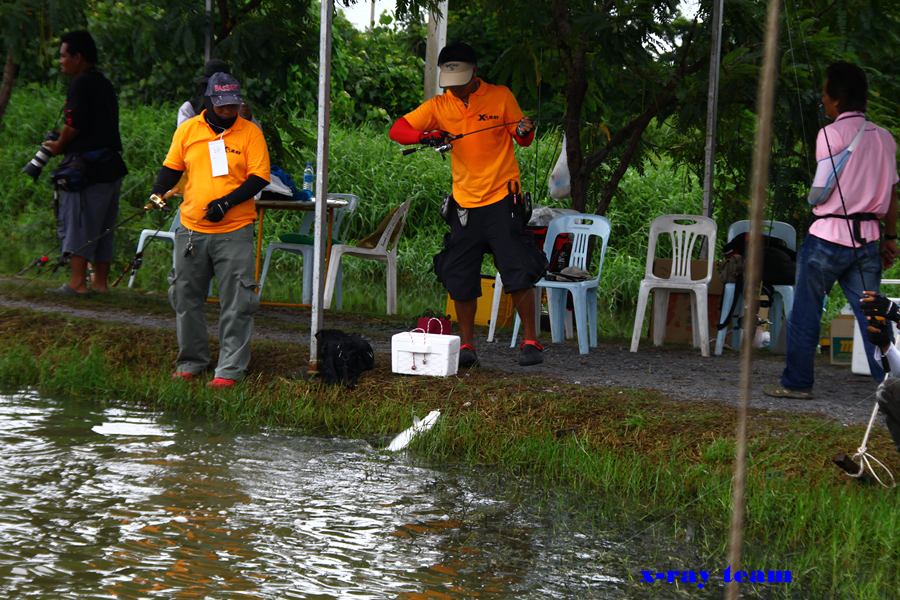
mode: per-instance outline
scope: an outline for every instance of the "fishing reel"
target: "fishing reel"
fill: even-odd
[[[150,194],[148,201],[143,208],[143,210],[148,212],[152,210],[167,210],[168,207],[164,198],[157,194]]]
[[[448,141],[438,146],[435,146],[435,150],[440,154],[442,159],[444,160],[446,159],[445,154],[452,149],[452,144]]]
[[[452,149],[452,140],[448,139],[443,140],[425,141],[420,146],[403,150],[402,155],[405,156],[426,148],[431,148],[438,152],[441,156],[441,158],[445,160],[445,154]]]

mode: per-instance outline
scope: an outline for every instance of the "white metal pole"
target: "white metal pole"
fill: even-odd
[[[437,59],[440,51],[446,44],[447,30],[448,0],[443,0],[438,7],[438,11],[429,13],[428,29],[426,43],[426,54],[424,80],[424,96],[426,100],[440,93],[440,89],[438,85],[438,78]]]
[[[206,0],[205,4],[206,26],[204,54],[205,62],[208,62],[211,58],[213,24],[212,17],[212,0]]]
[[[323,305],[323,272],[325,260],[325,228],[328,179],[328,166],[330,118],[331,70],[332,28],[333,0],[323,0],[321,4],[320,23],[320,48],[318,92],[317,159],[315,197],[313,282],[314,295],[312,299],[310,337],[310,354],[309,365],[311,370],[317,370],[317,345],[316,334],[322,327],[324,314]]]

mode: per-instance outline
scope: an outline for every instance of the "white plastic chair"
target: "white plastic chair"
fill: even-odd
[[[566,301],[568,293],[572,294],[580,354],[587,354],[590,347],[597,347],[597,293],[611,227],[609,221],[604,217],[593,214],[576,214],[557,217],[549,223],[544,245],[544,253],[549,258],[552,253],[555,241],[558,235],[568,233],[572,235],[572,249],[568,265],[587,270],[587,265],[590,238],[594,236],[599,237],[601,241],[599,261],[595,277],[582,281],[556,281],[543,278],[535,284],[536,289],[544,288],[548,289],[548,302],[550,306],[551,328],[551,338],[554,344],[564,341],[564,320],[566,313]],[[511,346],[515,347],[520,325],[520,316],[516,313]]]
[[[281,250],[302,256],[302,280],[301,303],[310,305],[312,298],[312,265],[314,249],[313,243],[274,241],[268,244],[259,283],[259,294],[261,299],[273,252],[277,250]],[[353,194],[331,193],[327,195],[327,200],[346,200],[347,204],[343,207],[335,209],[332,230],[332,240],[339,239],[346,217],[356,210],[359,200],[357,196]],[[305,213],[297,232],[299,236],[308,238],[312,241],[312,228],[315,216],[314,211]],[[337,277],[337,306],[342,307],[342,272],[339,270]]]
[[[707,217],[694,215],[674,214],[657,217],[650,225],[648,250],[645,268],[645,276],[640,286],[630,351],[637,352],[650,291],[654,292],[653,344],[660,347],[664,339],[669,295],[671,291],[688,291],[691,295],[691,306],[693,341],[694,346],[700,345],[702,356],[709,357],[709,334],[707,301],[708,285],[713,275],[713,258],[716,239],[716,222]],[[672,263],[671,272],[668,279],[654,275],[653,268],[659,237],[666,233],[671,241]],[[693,254],[701,237],[707,238],[707,248],[712,249],[708,252],[706,275],[701,279],[693,280],[691,271]]]
[[[386,224],[379,238],[373,247],[365,247],[357,245],[341,244],[334,244],[331,249],[325,286],[324,308],[330,308],[334,294],[337,277],[341,267],[341,261],[344,256],[352,256],[365,259],[376,260],[386,263],[386,286],[387,300],[386,311],[388,315],[396,314],[397,308],[397,251],[400,239],[412,200],[407,200],[392,211],[386,219]]]
[[[174,250],[175,231],[180,224],[180,209],[176,209],[172,221],[168,230],[166,231],[151,229],[143,229],[140,234],[138,243],[135,252],[136,255],[142,253],[150,239],[155,238],[165,241],[173,245]],[[133,270],[128,282],[128,288],[132,288],[137,274],[137,270]],[[173,252],[172,263],[174,269],[174,254]]]
[[[501,277],[498,271],[495,280],[487,340],[489,343],[494,341],[503,289]],[[556,216],[580,214],[572,209],[544,207],[536,206],[529,225],[548,225]],[[566,340],[573,336],[572,312],[566,309],[564,314],[565,334]],[[540,316],[540,307],[537,307],[538,319]],[[552,305],[547,308],[552,311]],[[549,218],[548,215],[556,215]]]
[[[732,330],[732,348],[738,348],[740,343],[741,329],[738,325],[743,312],[743,292],[735,297],[736,284],[732,282],[724,284],[722,307],[716,339],[714,355],[721,355],[728,331]],[[782,326],[790,318],[794,296],[794,285],[775,285],[772,304],[768,313],[771,321],[770,334],[770,348],[774,348],[778,341]],[[796,251],[797,239],[795,228],[787,223],[776,221],[764,221],[763,235],[769,236],[783,240],[789,249]],[[739,235],[748,232],[750,228],[750,220],[742,220],[734,223],[728,228],[727,238],[729,242]],[[734,306],[734,313],[723,328],[723,321],[732,310]]]

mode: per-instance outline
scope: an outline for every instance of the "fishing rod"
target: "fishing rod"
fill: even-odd
[[[72,251],[60,253],[55,262],[51,271],[53,274],[62,266],[66,264],[70,255],[77,254],[83,250],[101,239],[115,230],[153,210],[166,210],[168,207],[166,203],[166,199],[172,196],[171,191],[162,196],[155,194],[151,194],[147,202],[143,207],[141,212],[138,212],[127,218],[109,227],[98,235]],[[34,266],[41,268],[50,262],[48,252],[36,258],[27,266],[18,272],[17,275],[24,274],[28,270]],[[43,272],[39,270],[37,274],[26,282],[26,285],[37,279]]]
[[[50,255],[58,245],[58,242],[38,256],[16,273],[15,276],[22,276],[29,270],[35,267],[42,268],[50,262]],[[54,265],[52,272],[55,272],[61,266],[67,262],[67,255],[60,255]],[[54,185],[53,190],[53,200],[58,213],[59,191]],[[137,188],[138,184],[135,184],[119,196],[122,197],[129,195]],[[87,244],[88,245],[101,238],[108,230]],[[171,196],[167,194],[166,199]],[[124,224],[120,222],[117,226]],[[77,250],[83,249],[83,246]]]
[[[518,124],[520,121],[513,121],[511,122],[501,123],[479,129],[469,132],[455,135],[449,133],[445,138],[429,143],[423,143],[419,147],[404,149],[401,154],[405,156],[417,152],[422,149],[431,148],[440,153],[442,158],[445,158],[444,154],[448,151],[452,149],[452,142],[456,141],[465,137],[477,134],[486,131],[502,127]]]
[[[142,266],[144,252],[153,240],[157,238],[159,233],[165,225],[164,220],[154,233],[150,237],[147,242],[140,251],[137,251],[130,261],[111,285],[112,287],[116,287],[130,270],[132,278]],[[157,196],[165,205],[165,200],[169,199],[174,194],[174,190],[170,190],[161,197]],[[156,195],[151,195],[151,202],[154,197]],[[161,209],[166,210],[165,207]]]

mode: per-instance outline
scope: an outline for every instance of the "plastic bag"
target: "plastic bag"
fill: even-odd
[[[551,198],[560,199],[570,196],[571,189],[570,178],[570,174],[567,162],[567,154],[566,137],[563,135],[561,146],[562,150],[548,181],[548,191]]]

